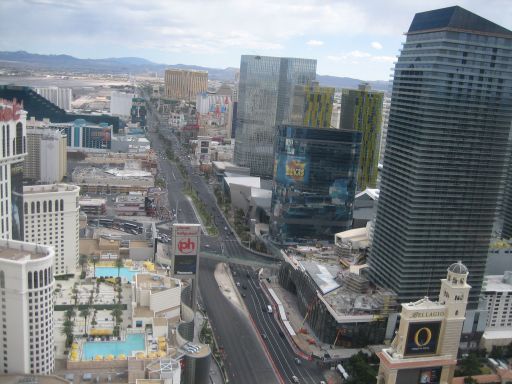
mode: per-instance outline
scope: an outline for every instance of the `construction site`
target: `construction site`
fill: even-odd
[[[383,344],[386,337],[388,325],[388,316],[396,311],[397,305],[396,296],[391,292],[371,285],[364,273],[365,267],[357,265],[347,268],[340,261],[334,250],[328,251],[319,247],[315,253],[313,246],[307,253],[290,247],[283,253],[283,262],[279,270],[278,279],[279,284],[282,288],[296,296],[298,309],[303,318],[301,332],[307,333],[309,329],[320,342],[331,345],[331,348],[341,347],[348,348],[360,348],[368,345]]]

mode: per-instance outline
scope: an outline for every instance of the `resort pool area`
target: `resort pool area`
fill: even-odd
[[[118,277],[118,267],[95,267],[95,273],[96,277]],[[119,271],[119,276],[129,281],[133,281],[133,276],[141,272],[137,270],[132,270],[123,266]]]
[[[122,354],[127,356],[131,356],[133,351],[145,351],[145,339],[144,334],[128,334],[125,341],[92,342],[85,342],[83,345],[83,349],[82,360],[94,360],[98,354],[104,358],[109,355],[117,357]]]

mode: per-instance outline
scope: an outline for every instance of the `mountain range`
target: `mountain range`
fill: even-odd
[[[121,73],[140,74],[156,73],[162,77],[165,70],[170,67],[184,69],[204,70],[208,72],[209,79],[223,81],[233,81],[238,68],[228,67],[223,69],[198,66],[194,65],[174,64],[171,65],[155,63],[145,59],[136,57],[109,58],[99,59],[82,59],[67,55],[46,55],[29,53],[24,51],[0,51],[0,68],[33,69],[60,71],[73,71],[91,73],[112,73],[117,74]],[[339,88],[356,88],[363,80],[346,77],[340,77],[325,75],[317,75],[317,80],[321,85]],[[389,88],[389,81],[369,81],[370,85],[376,90],[387,91]]]

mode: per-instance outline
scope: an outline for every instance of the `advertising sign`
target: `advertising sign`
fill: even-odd
[[[12,230],[11,235],[12,239],[22,241],[24,240],[24,235],[23,231],[24,227],[23,218],[24,218],[23,211],[23,162],[19,162],[11,165],[11,200]]]
[[[440,320],[435,322],[426,322],[410,323],[407,338],[404,356],[435,355],[436,353],[439,340],[439,336],[441,325]]]
[[[200,243],[200,239],[201,229],[199,224],[174,224],[172,234],[172,257],[173,273],[175,277],[191,277],[195,275],[197,270],[197,262]]]
[[[433,368],[428,368],[420,370],[420,374],[418,384],[439,384],[442,370],[442,367],[431,367]]]
[[[309,175],[309,169],[308,162],[304,156],[299,156],[281,155],[278,162],[277,167],[277,177],[278,181],[284,184],[307,183]]]

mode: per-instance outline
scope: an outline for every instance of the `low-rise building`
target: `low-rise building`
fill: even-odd
[[[92,167],[78,168],[73,171],[72,178],[73,182],[81,187],[84,193],[117,193],[144,192],[149,188],[154,187],[154,176],[149,172],[140,170],[122,169],[110,169],[104,170]]]
[[[82,197],[79,199],[80,211],[84,212],[89,218],[91,217],[104,215],[106,212],[106,199],[102,198],[96,198]]]
[[[146,206],[145,202],[146,198],[143,194],[137,193],[139,194],[135,194],[121,195],[117,196],[114,204],[114,208],[116,215],[121,216],[142,216],[146,215]]]
[[[180,280],[171,278],[163,275],[153,274],[145,273],[147,274],[137,274],[132,289],[132,328],[144,328],[148,325],[151,325],[153,330],[153,337],[167,336],[168,330],[168,321],[175,323],[180,319],[181,297],[181,284]]]

